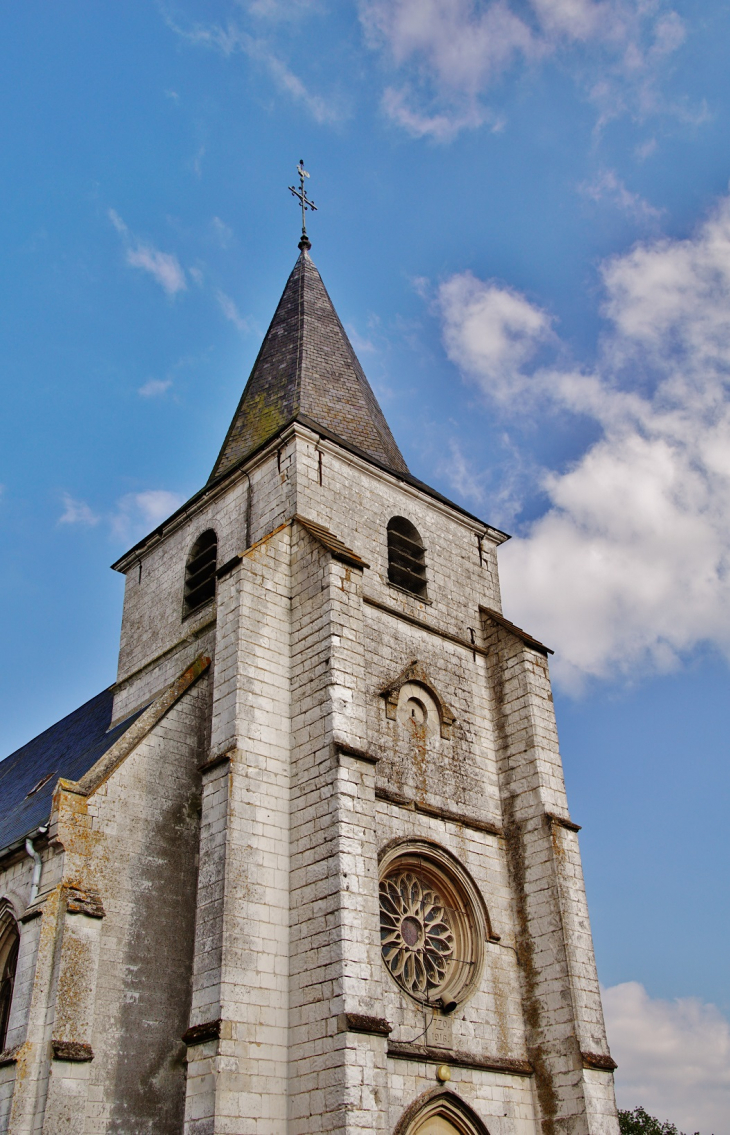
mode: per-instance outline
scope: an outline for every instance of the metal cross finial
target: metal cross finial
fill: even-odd
[[[311,243],[309,240],[306,229],[306,209],[308,208],[313,211],[317,210],[316,204],[307,197],[305,189],[304,179],[310,177],[309,173],[304,169],[302,158],[297,167],[299,176],[300,184],[298,189],[292,186],[289,187],[290,192],[299,200],[301,206],[302,216],[302,235],[299,244],[299,248],[303,250],[311,248]]]

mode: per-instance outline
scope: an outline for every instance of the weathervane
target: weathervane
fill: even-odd
[[[308,237],[306,229],[306,209],[308,208],[313,211],[317,210],[316,205],[306,195],[304,179],[311,176],[304,168],[302,158],[297,166],[297,170],[299,175],[300,185],[298,189],[292,186],[289,187],[290,192],[299,200],[301,206],[302,216],[302,235],[299,244],[299,248],[303,250],[311,248],[311,243]]]

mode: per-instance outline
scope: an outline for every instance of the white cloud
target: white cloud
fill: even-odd
[[[595,369],[535,366],[536,350],[550,330],[546,313],[515,292],[464,274],[447,281],[440,290],[444,340],[449,356],[488,394],[520,414],[554,406],[593,418],[602,435],[568,470],[545,473],[541,484],[550,502],[546,513],[501,550],[503,594],[508,615],[557,649],[554,672],[567,687],[579,688],[585,677],[606,678],[668,670],[699,645],[709,644],[730,655],[730,209],[730,199],[724,199],[691,239],[645,242],[602,265],[607,325]]]
[[[288,22],[298,19],[321,6],[321,0],[237,0],[240,6],[257,18],[275,21],[284,21]]]
[[[546,313],[532,304],[518,292],[493,282],[484,283],[468,272],[452,276],[439,288],[439,303],[442,315],[444,340],[449,357],[487,392],[501,400],[514,395],[516,378],[542,345],[551,339],[551,319]]]
[[[378,348],[372,340],[360,334],[353,324],[349,323],[346,326],[347,335],[357,355],[377,353]]]
[[[176,256],[160,251],[150,244],[140,240],[133,235],[126,224],[115,210],[110,209],[108,213],[110,220],[124,241],[126,248],[126,261],[130,266],[139,268],[149,273],[170,296],[187,289],[185,274]]]
[[[343,116],[342,108],[337,100],[313,93],[304,82],[271,48],[264,39],[250,34],[232,20],[225,27],[218,24],[209,25],[195,24],[185,29],[168,18],[168,27],[191,44],[216,50],[228,58],[239,51],[266,69],[278,89],[303,105],[316,122],[323,124],[340,121]],[[276,5],[270,5],[272,11]]]
[[[161,380],[159,379],[151,379],[138,389],[138,393],[141,397],[148,398],[159,397],[163,395],[172,387],[173,383],[172,379]]]
[[[164,490],[149,490],[141,492],[125,494],[118,502],[116,511],[110,518],[113,537],[121,541],[131,542],[147,534],[170,516],[183,502],[184,498],[178,494]]]
[[[629,982],[603,990],[603,1003],[610,1048],[618,1066],[616,1077],[617,1100],[620,1107],[632,1109],[639,1104],[660,1120],[669,1119],[683,1131],[722,1135],[727,1132],[730,1113],[730,1023],[715,1005],[703,1003],[697,998],[681,998],[669,1001],[650,998],[643,986],[636,982]]]
[[[362,0],[360,7],[361,21],[372,44],[387,48],[396,64],[402,65],[415,58],[421,60],[445,87],[475,95],[511,61],[517,52],[530,55],[540,52],[534,34],[526,22],[515,14],[503,0],[477,6],[472,0]]]
[[[248,331],[249,327],[248,320],[241,315],[233,299],[221,290],[219,288],[216,293],[216,299],[226,319],[233,323],[239,331],[244,332]]]
[[[648,139],[644,142],[636,146],[634,153],[640,161],[644,161],[655,153],[657,149],[657,139],[653,137]]]
[[[141,244],[127,250],[127,262],[130,266],[140,268],[149,273],[163,288],[170,296],[186,288],[184,272],[175,256],[158,250],[149,245]]]
[[[642,222],[659,220],[664,211],[653,206],[639,195],[630,191],[614,170],[604,170],[591,181],[582,183],[579,187],[580,192],[597,202],[607,200],[621,210],[638,221]]]
[[[488,116],[486,109],[472,102],[468,103],[457,112],[451,110],[429,113],[413,108],[413,103],[419,99],[411,90],[387,87],[383,93],[382,105],[388,117],[416,138],[429,136],[438,141],[449,141],[465,128],[475,128],[481,126]]]
[[[225,223],[220,217],[214,216],[211,221],[211,225],[216,238],[220,245],[224,249],[228,249],[232,241],[234,234],[232,228]]]
[[[64,511],[58,520],[58,524],[80,525],[89,527],[94,526],[99,522],[100,517],[96,515],[87,503],[77,500],[67,493],[63,493],[63,499]]]
[[[479,126],[489,116],[481,99],[505,70],[519,63],[532,66],[554,53],[573,60],[575,73],[606,121],[632,104],[635,113],[648,113],[657,109],[656,81],[664,59],[681,45],[685,27],[676,12],[637,0],[533,0],[523,5],[502,0],[480,3],[476,0],[359,0],[360,19],[368,42],[406,82],[395,86],[389,84],[383,104],[388,117],[418,137],[428,134],[443,142],[462,129]]]
[[[458,441],[452,437],[448,444],[448,455],[441,462],[439,466],[439,473],[445,477],[455,492],[462,498],[471,500],[478,504],[483,503],[486,494],[485,489],[485,473],[474,466],[473,462],[469,461],[465,455]]]

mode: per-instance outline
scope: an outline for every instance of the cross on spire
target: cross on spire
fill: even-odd
[[[310,174],[304,169],[303,162],[302,158],[297,167],[300,184],[298,189],[292,186],[289,187],[290,192],[299,200],[301,206],[302,218],[302,235],[298,246],[302,250],[311,248],[311,243],[308,237],[306,229],[306,209],[308,208],[313,211],[317,211],[316,205],[308,198],[306,193],[304,179],[310,177]]]

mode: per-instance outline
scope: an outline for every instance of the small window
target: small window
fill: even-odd
[[[403,517],[396,516],[389,521],[387,530],[388,536],[388,577],[390,582],[412,593],[420,598],[426,598],[427,589],[426,580],[425,549],[419,533],[413,524]]]
[[[5,1050],[7,1037],[16,971],[19,946],[19,934],[15,921],[7,910],[0,914],[0,1051]]]
[[[186,565],[183,616],[187,616],[214,597],[216,588],[217,536],[213,530],[209,529],[200,535],[193,546]]]

